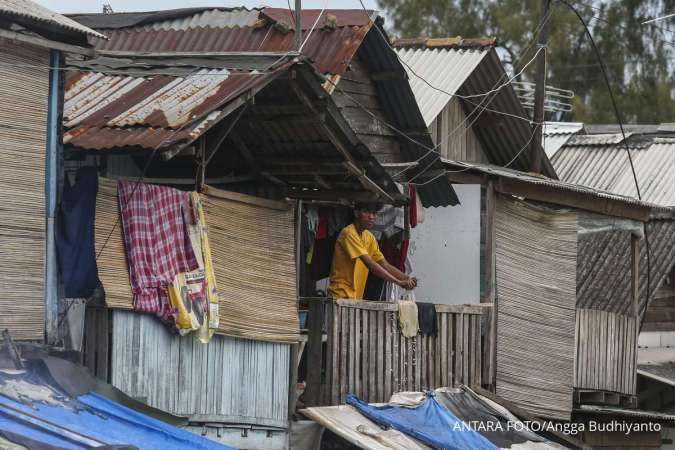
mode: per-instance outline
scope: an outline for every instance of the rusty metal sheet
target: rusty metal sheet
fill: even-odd
[[[328,23],[338,27],[361,27],[369,25],[374,19],[376,15],[375,11],[370,10],[366,12],[362,9],[326,9],[317,23],[316,28],[321,28]],[[261,13],[261,17],[267,18],[274,22],[283,22],[288,25],[290,29],[295,29],[295,21],[291,14],[290,10],[286,8],[264,8]],[[313,26],[322,10],[320,9],[302,9],[301,26],[302,30],[309,30]]]
[[[143,29],[117,30],[109,32],[109,41],[96,41],[97,50],[144,52],[289,52],[294,50],[295,43],[294,32],[283,33],[274,28],[233,27],[235,28],[198,28],[182,30],[165,30]],[[314,31],[303,49],[303,55],[311,59],[321,73],[343,74],[370,28],[370,24],[357,27],[344,27],[333,30],[323,29]]]
[[[64,107],[64,124],[67,130],[64,134],[64,143],[77,148],[99,150],[124,147],[155,148],[166,147],[198,138],[214,120],[219,119],[221,107],[248,91],[262,87],[272,80],[283,67],[278,70],[264,73],[248,72],[232,72],[225,70],[201,70],[185,77],[156,76],[146,77],[113,76],[97,73],[74,73],[68,81]]]

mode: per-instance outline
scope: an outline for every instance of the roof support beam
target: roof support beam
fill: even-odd
[[[267,172],[262,171],[254,156],[246,144],[236,131],[232,131],[230,134],[230,139],[233,143],[238,151],[256,176],[260,178],[263,178],[279,186],[286,186],[285,182]]]
[[[364,171],[359,168],[357,162],[343,143],[334,132],[327,124],[324,117],[320,122],[320,127],[327,137],[333,144],[341,155],[345,158],[345,166],[351,174],[355,176],[364,188],[393,203],[395,202],[393,197],[367,176]],[[321,111],[315,106],[311,100],[299,86],[295,80],[290,80],[289,83],[296,95],[307,108],[316,116],[322,116]]]

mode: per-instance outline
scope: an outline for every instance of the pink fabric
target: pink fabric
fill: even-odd
[[[118,191],[124,239],[135,310],[150,313],[155,313],[163,317],[171,314],[166,288],[179,272],[189,272],[199,267],[191,245],[185,218],[189,216],[190,194],[173,188],[126,181],[119,181]]]

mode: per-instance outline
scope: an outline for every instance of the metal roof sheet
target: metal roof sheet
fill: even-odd
[[[590,413],[633,418],[638,419],[662,421],[669,422],[675,422],[675,415],[656,411],[649,411],[633,409],[626,409],[617,407],[593,405],[582,405],[578,408],[575,408],[575,412]]]
[[[101,150],[131,145],[148,148],[168,147],[182,141],[192,141],[204,132],[207,124],[217,119],[221,107],[250,89],[260,88],[275,78],[277,71],[265,72],[233,72],[222,70],[201,70],[184,77],[157,76],[145,77],[116,76],[90,72],[70,75],[76,79],[68,83],[64,106],[64,124],[68,129],[64,134],[64,143],[80,148]]]
[[[616,193],[623,196],[638,197],[633,176],[624,144],[612,144],[600,145],[579,135],[559,150],[551,160],[559,176],[562,180]],[[643,200],[665,206],[675,206],[675,139],[657,138],[646,144],[636,148],[629,143],[631,153]],[[589,145],[578,145],[577,142],[593,142]]]
[[[105,39],[105,36],[69,18],[48,9],[30,0],[0,0],[0,16],[7,16],[27,19],[50,26],[76,33],[95,37]]]
[[[568,142],[571,137],[583,129],[583,123],[563,122],[546,122],[544,125],[542,137],[542,144],[546,153],[549,158],[552,158],[559,149]]]
[[[251,25],[252,13],[242,15],[241,11],[219,11],[223,23],[215,27],[182,27],[192,19],[183,17],[180,29],[158,27],[153,24],[141,27],[117,29],[109,32],[107,41],[97,40],[93,43],[98,50],[111,51],[141,52],[289,52],[295,49],[295,40],[293,31],[285,33],[269,23],[265,26],[255,27]],[[335,12],[338,24],[349,23],[354,25],[315,29],[307,41],[303,49],[303,55],[312,60],[321,73],[342,74],[347,68],[352,58],[372,25],[365,13],[361,11],[362,20],[350,20],[354,13],[345,14],[346,20],[338,10],[325,11],[326,16]],[[303,9],[303,21],[306,15]],[[310,16],[313,10],[307,10]],[[272,14],[273,18],[279,14]]]
[[[601,145],[609,145],[622,143],[624,139],[622,133],[604,133],[602,134],[582,134],[572,137],[569,142],[570,145],[586,146]],[[633,134],[630,132],[626,132],[626,138],[629,138]]]
[[[429,84],[455,95],[457,92],[487,54],[489,50],[481,48],[475,49],[458,49],[398,48],[397,52],[400,58],[406,63],[405,67],[413,93],[422,113],[425,122],[428,127],[453,97],[433,88]]]

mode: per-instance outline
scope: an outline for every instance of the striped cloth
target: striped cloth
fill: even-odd
[[[173,188],[119,180],[118,191],[123,232],[131,285],[134,298],[134,309],[138,311],[157,314],[163,317],[170,315],[170,308],[166,288],[174,279],[178,273],[192,271],[198,268],[198,263],[190,242],[186,219],[190,217],[190,194]]]

